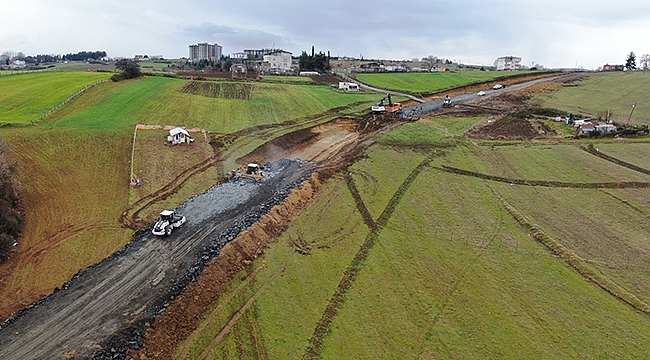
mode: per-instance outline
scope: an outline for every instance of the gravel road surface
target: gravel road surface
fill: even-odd
[[[279,160],[264,167],[265,178],[257,183],[231,182],[216,186],[204,193],[192,198],[178,208],[178,212],[187,217],[187,223],[168,237],[157,237],[151,234],[149,229],[137,233],[125,248],[99,263],[77,274],[60,289],[6,321],[0,328],[0,359],[54,359],[66,357],[73,358],[124,358],[129,348],[138,348],[146,327],[153,322],[154,316],[163,312],[173,298],[182,292],[189,282],[193,281],[210,259],[218,254],[223,246],[286,197],[290,191],[313,172],[313,167],[299,160]]]

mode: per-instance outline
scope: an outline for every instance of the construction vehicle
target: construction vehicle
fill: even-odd
[[[392,113],[401,110],[401,103],[394,103],[392,102],[390,93],[388,93],[383,97],[380,102],[375,105],[372,106],[371,109],[373,113],[380,113],[387,112]],[[384,105],[386,100],[388,100],[388,105]]]
[[[448,95],[446,95],[443,101],[443,107],[450,107],[452,106],[452,102],[450,96]]]
[[[242,167],[235,170],[231,170],[228,174],[228,179],[243,180],[253,182],[258,181],[262,179],[264,175],[262,169],[260,165],[255,163],[249,163],[246,167]]]
[[[172,210],[165,210],[160,213],[160,217],[155,223],[152,229],[152,234],[159,236],[170,236],[174,228],[178,228],[183,225],[186,221],[186,216],[178,215]]]

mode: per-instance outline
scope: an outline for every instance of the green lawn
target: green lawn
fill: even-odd
[[[95,72],[40,72],[0,77],[0,123],[26,123],[36,120],[46,112],[65,100],[76,92],[88,85],[100,80],[108,79],[112,74]]]
[[[358,79],[373,86],[385,89],[413,93],[431,93],[442,90],[474,83],[482,82],[514,74],[494,71],[459,71],[461,72],[417,73],[396,73],[374,74],[356,74]],[[528,72],[518,72],[515,74],[523,74]]]

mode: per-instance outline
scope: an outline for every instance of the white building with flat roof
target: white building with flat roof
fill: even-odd
[[[521,70],[521,57],[509,56],[504,56],[496,59],[494,65],[497,71],[510,70]]]
[[[279,50],[263,56],[263,66],[268,68],[270,71],[279,72],[287,72],[291,70],[292,60],[292,53],[284,50]]]

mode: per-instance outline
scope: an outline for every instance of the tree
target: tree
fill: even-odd
[[[634,52],[630,52],[626,60],[626,64],[625,66],[627,70],[634,70],[637,68],[636,63],[636,56]]]
[[[142,72],[140,70],[139,64],[133,60],[129,59],[120,59],[115,64],[116,69],[123,72],[119,75],[115,75],[111,77],[111,80],[116,81],[120,81],[120,80],[137,78],[143,76]]]
[[[325,71],[331,69],[329,62],[329,56],[320,51],[317,55],[314,53],[314,49],[312,46],[312,54],[308,55],[304,50],[299,57],[299,66],[301,71]]]
[[[650,54],[643,54],[640,59],[640,66],[643,71],[647,71],[650,66]]]

